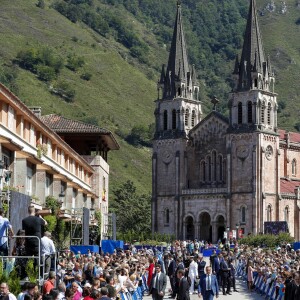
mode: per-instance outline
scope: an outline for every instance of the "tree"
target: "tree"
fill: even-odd
[[[137,194],[136,189],[132,181],[129,180],[113,191],[113,199],[110,207],[112,211],[116,213],[117,225],[117,231],[120,233],[125,233],[129,231],[133,231],[139,233],[150,233],[151,223],[151,196],[144,194],[141,195]]]

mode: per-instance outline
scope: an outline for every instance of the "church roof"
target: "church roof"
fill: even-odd
[[[176,77],[180,80],[182,75],[184,79],[189,71],[189,67],[187,55],[186,43],[183,28],[182,16],[181,11],[181,5],[179,0],[177,6],[177,13],[175,22],[173,35],[167,69],[167,73],[171,72],[171,78],[172,82]]]
[[[280,136],[280,140],[286,140],[286,135],[287,133],[289,137],[289,141],[292,142],[296,143],[300,143],[300,133],[294,132],[289,132],[285,130],[279,129],[278,131]]]
[[[270,68],[265,58],[261,35],[258,22],[256,4],[256,0],[251,0],[249,10],[247,22],[246,29],[244,36],[244,41],[242,53],[240,63],[236,58],[235,68],[233,74],[239,74],[238,86],[238,90],[249,90],[251,87],[252,79],[251,72],[255,72],[263,74],[264,77]]]
[[[282,178],[281,180],[280,178],[280,192],[283,194],[295,194],[295,188],[299,186],[300,186],[300,182],[299,180],[295,181],[296,180],[290,180]]]
[[[224,123],[229,124],[229,119],[217,111],[215,110],[213,110],[193,128],[191,129],[189,134],[191,133],[204,123],[209,119],[213,117],[214,116],[222,120]]]

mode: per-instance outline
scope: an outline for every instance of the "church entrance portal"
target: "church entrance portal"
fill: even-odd
[[[186,227],[186,239],[191,240],[195,239],[194,238],[195,233],[194,222],[193,218],[190,216],[188,216],[185,221]]]
[[[210,215],[206,212],[202,212],[200,216],[200,240],[208,241],[212,241],[212,232],[211,219]]]
[[[225,228],[225,220],[223,216],[218,216],[217,219],[217,231],[218,235],[217,240],[222,240],[224,236]]]

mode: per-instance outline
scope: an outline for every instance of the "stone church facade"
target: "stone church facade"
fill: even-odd
[[[212,101],[214,108],[204,119],[202,115],[201,103],[198,99],[199,85],[194,67],[190,67],[187,56],[187,50],[182,23],[181,7],[179,2],[167,67],[163,66],[158,86],[159,95],[156,101],[155,117],[156,129],[153,146],[152,169],[152,231],[168,234],[172,234],[181,239],[200,239],[215,242],[224,235],[224,231],[239,228],[244,234],[264,232],[264,221],[286,221],[292,236],[299,240],[300,176],[300,134],[282,130],[277,127],[277,95],[274,91],[275,80],[269,58],[264,53],[257,17],[255,0],[251,0],[241,57],[236,59],[233,74],[235,85],[229,97],[229,119],[218,112],[216,108],[218,101],[215,97]]]

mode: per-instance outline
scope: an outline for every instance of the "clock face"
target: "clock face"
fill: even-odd
[[[269,147],[268,145],[265,151],[265,155],[268,160],[270,160],[272,158],[273,154],[273,150],[272,146],[269,145]]]
[[[164,162],[166,163],[170,163],[172,161],[173,157],[173,155],[171,151],[167,149],[163,151],[162,156]]]
[[[249,154],[249,149],[248,147],[244,145],[241,145],[237,147],[236,153],[238,158],[243,159],[247,158]]]

